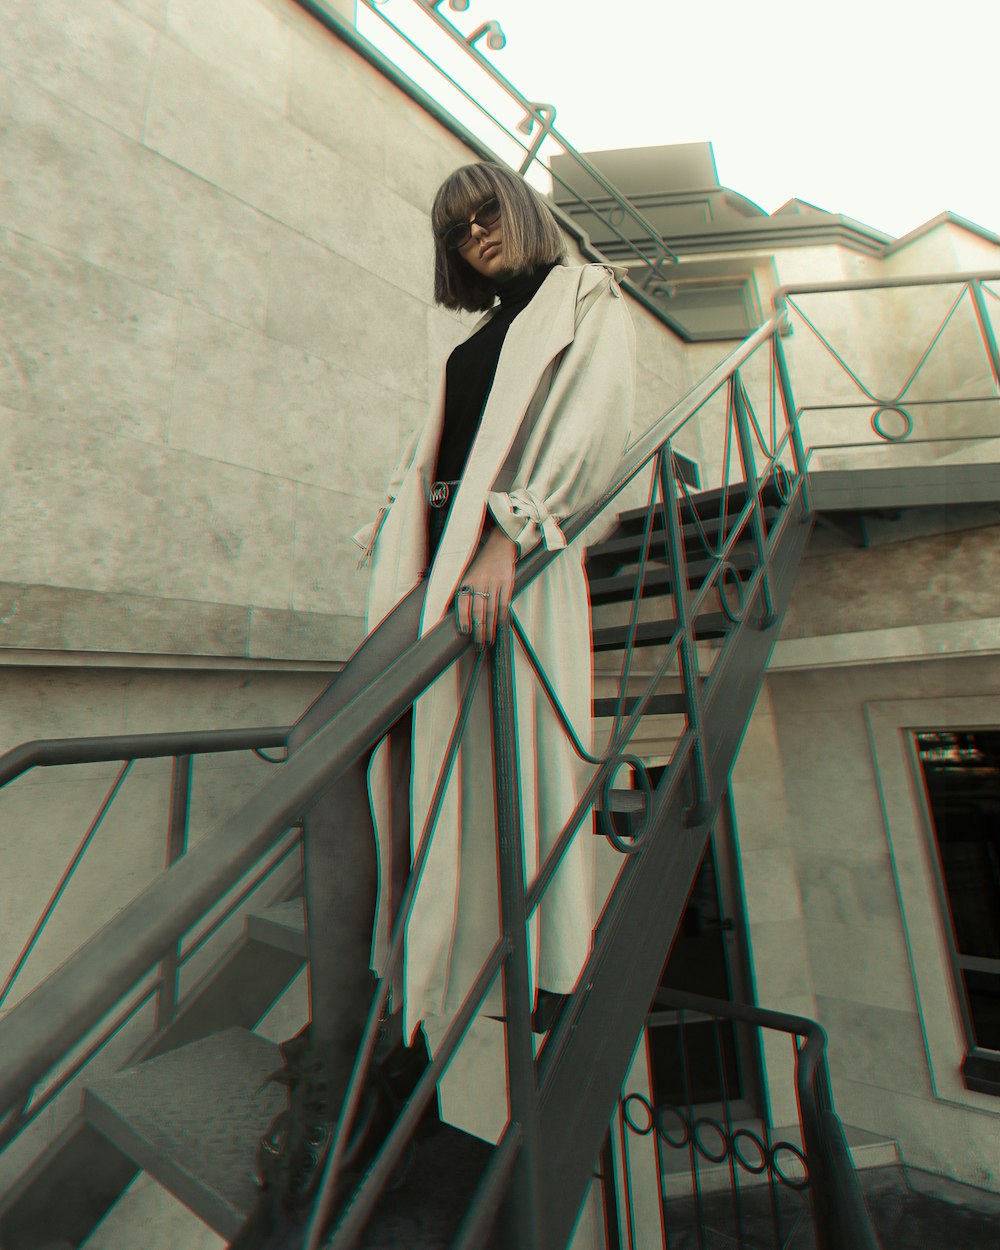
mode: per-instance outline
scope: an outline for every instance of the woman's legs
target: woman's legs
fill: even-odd
[[[338,1102],[347,1083],[370,1003],[372,987],[370,959],[378,880],[378,858],[367,783],[370,751],[345,772],[330,791],[304,817],[304,844],[307,933],[310,963],[311,1047],[322,1055],[328,1067],[331,1101]],[[287,741],[290,754],[360,693],[417,637],[425,585],[422,581],[367,638],[343,670],[295,726]],[[409,870],[409,784],[411,713],[405,713],[389,734],[390,768],[392,779],[392,903],[394,908]]]

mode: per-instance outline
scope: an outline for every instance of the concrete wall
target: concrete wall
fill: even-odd
[[[996,1143],[1000,1125],[998,1100],[965,1090],[958,1071],[964,1052],[945,949],[941,914],[926,867],[928,838],[908,751],[906,725],[994,723],[1000,684],[1000,657],[992,656],[771,673],[735,777],[741,851],[760,1001],[785,1009],[814,1014],[828,1031],[830,1064],[838,1110],[846,1123],[896,1139],[907,1162],[987,1189],[1000,1189]]]

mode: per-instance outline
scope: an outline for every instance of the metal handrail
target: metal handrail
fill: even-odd
[[[811,1185],[820,1245],[832,1250],[881,1250],[850,1155],[843,1125],[834,1108],[826,1056],[827,1036],[821,1024],[809,1018],[767,1009],[754,1005],[724,1001],[688,992],[662,988],[655,993],[655,1005],[699,1013],[704,1018],[725,1020],[805,1038],[804,1045],[795,1049],[795,1077],[806,1155],[812,1175],[821,1183]]]
[[[337,714],[283,765],[279,776],[264,784],[247,803],[142,892],[101,930],[0,1020],[0,1109],[13,1105],[92,1028],[222,895],[232,888],[300,814],[319,799],[363,751],[376,742],[422,691],[472,643],[449,616],[405,651],[349,705]],[[669,410],[625,453],[612,484],[598,501],[562,526],[569,543],[579,536],[621,488],[643,469],[660,448],[751,354],[778,331],[779,319],[774,318],[756,331]],[[518,564],[515,595],[540,573],[558,553],[538,548]],[[9,763],[21,747],[8,754],[8,767],[30,767],[31,751]],[[255,731],[219,731],[218,741],[244,733]],[[81,754],[89,740],[69,740]],[[149,735],[151,739],[165,740],[171,735]]]
[[[241,751],[283,746],[290,731],[290,726],[220,730],[210,730],[66,738],[38,739],[21,744],[0,756],[0,789],[33,768]]]

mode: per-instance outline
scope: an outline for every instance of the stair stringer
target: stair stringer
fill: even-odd
[[[705,690],[703,740],[711,794],[695,825],[686,822],[693,795],[690,748],[682,743],[663,787],[654,798],[651,828],[643,847],[624,868],[618,896],[599,926],[592,955],[581,977],[582,988],[556,1028],[540,1061],[539,1192],[544,1195],[541,1214],[543,1250],[563,1250],[570,1241],[620,1090],[706,846],[739,746],[748,724],[812,526],[799,494],[788,506],[771,537],[770,588],[774,619],[766,629],[754,628],[754,614],[760,612],[760,595],[755,595],[727,641]]]

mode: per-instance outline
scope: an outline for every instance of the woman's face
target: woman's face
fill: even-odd
[[[478,273],[489,279],[494,279],[504,272],[506,265],[503,254],[502,227],[497,200],[488,201],[469,214],[470,232],[469,238],[456,249],[462,260]]]

